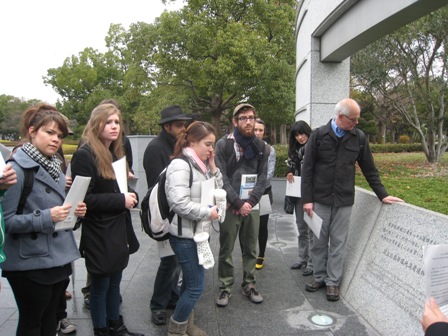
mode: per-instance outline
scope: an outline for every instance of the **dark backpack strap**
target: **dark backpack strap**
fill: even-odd
[[[359,143],[359,147],[360,151],[358,157],[358,159],[361,158],[364,152],[365,145],[366,143],[366,139],[365,134],[362,130],[355,128],[358,138]]]
[[[32,190],[34,182],[34,173],[33,169],[24,169],[24,175],[25,173],[24,181],[24,185],[16,212],[16,214],[23,214],[23,210],[25,206],[26,202],[27,199]]]
[[[22,190],[21,195],[16,212],[17,215],[23,214],[23,210],[25,206],[26,202],[27,199],[32,190],[34,182],[34,177],[35,173],[34,169],[24,169],[23,167],[24,175],[24,187]],[[15,161],[15,159],[11,156],[8,160],[8,162]]]
[[[266,147],[266,142],[262,140],[258,139],[256,139],[256,144],[258,151],[257,159],[258,161],[258,165],[261,163],[265,153]],[[268,146],[269,151],[268,155],[268,157],[270,153],[270,149]]]
[[[360,151],[364,150],[366,141],[365,133],[362,130],[355,128],[356,131],[359,139],[359,145]]]
[[[320,127],[316,129],[315,132],[317,132],[317,138],[316,143],[318,147],[320,146],[323,138],[323,127]]]

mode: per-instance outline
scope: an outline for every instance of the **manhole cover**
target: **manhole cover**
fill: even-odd
[[[308,317],[308,319],[309,321],[314,324],[318,326],[331,326],[331,325],[335,324],[336,320],[335,318],[329,315],[323,314],[313,314]]]

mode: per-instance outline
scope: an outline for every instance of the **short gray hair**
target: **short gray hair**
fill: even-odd
[[[355,106],[353,105],[356,104],[357,108],[360,109],[360,107],[358,103],[354,100],[349,98],[346,98],[341,100],[336,104],[335,109],[335,116],[341,115],[350,116],[351,109]]]

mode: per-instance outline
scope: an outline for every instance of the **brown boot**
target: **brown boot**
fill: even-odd
[[[169,322],[168,331],[168,336],[188,336],[186,332],[187,331],[187,327],[188,321],[187,321],[180,323],[174,320],[173,317],[171,317]]]
[[[187,327],[187,331],[186,332],[188,336],[208,336],[208,334],[204,331],[194,324],[194,309],[189,316],[188,321]]]

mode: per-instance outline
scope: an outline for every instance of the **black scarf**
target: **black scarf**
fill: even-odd
[[[234,132],[234,136],[235,140],[244,150],[244,157],[246,160],[250,160],[256,157],[258,153],[258,149],[255,143],[256,139],[255,135],[251,137],[245,137],[239,132],[238,128],[235,128]]]

